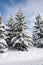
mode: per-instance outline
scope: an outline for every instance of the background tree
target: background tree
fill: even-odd
[[[14,31],[14,17],[10,16],[9,20],[7,24],[7,28],[6,28],[8,35],[7,36],[7,40],[8,46],[12,46],[10,43],[12,38],[13,38],[15,34]]]
[[[36,21],[34,26],[34,33],[33,34],[34,34],[34,37],[36,37],[34,38],[36,40],[34,41],[35,42],[35,44],[37,47],[42,47],[43,46],[43,20],[42,20],[42,17],[40,16],[40,14],[38,14],[38,16],[36,16]],[[36,38],[36,39],[35,38]]]
[[[8,46],[7,45],[6,41],[7,35],[6,37],[7,33],[5,27],[2,21],[2,16],[0,16],[0,52],[5,52],[6,51]]]

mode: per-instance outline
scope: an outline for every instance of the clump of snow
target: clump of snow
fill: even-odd
[[[7,44],[5,40],[0,38],[0,43],[1,43],[7,46]]]

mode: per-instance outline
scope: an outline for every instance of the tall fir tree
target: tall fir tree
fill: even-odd
[[[38,47],[43,47],[43,21],[41,16],[40,15],[39,13],[36,17],[36,21],[34,26],[33,37],[34,45],[36,45]]]
[[[2,21],[2,16],[0,16],[0,52],[4,52],[8,50],[7,46],[8,48],[8,46],[6,42],[7,35],[6,37],[7,34],[4,24]]]
[[[26,29],[29,28],[27,26],[24,18],[26,17],[24,16],[23,15],[23,14],[21,10],[19,10],[15,18],[16,20],[16,25],[14,26],[16,30],[15,31],[15,37],[12,38],[11,43],[13,43],[13,46],[12,44],[13,48],[24,51],[25,49],[26,51],[31,44],[31,40],[29,38],[31,37],[27,34],[29,33],[26,33]]]

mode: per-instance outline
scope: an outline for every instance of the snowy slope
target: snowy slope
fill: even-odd
[[[30,48],[29,51],[23,51],[25,52],[21,51],[12,51],[10,50],[6,53],[0,54],[0,65],[43,65],[43,48],[41,49],[42,48],[37,49],[39,48]]]

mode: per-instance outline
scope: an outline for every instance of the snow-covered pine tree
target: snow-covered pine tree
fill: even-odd
[[[14,17],[12,16],[10,16],[9,21],[8,21],[6,29],[8,34],[7,37],[7,42],[8,46],[12,46],[12,44],[10,44],[11,40],[15,35],[14,30]]]
[[[43,21],[41,16],[40,15],[39,13],[36,17],[36,21],[34,27],[34,34],[33,32],[34,38],[34,45],[36,45],[38,47],[43,47]]]
[[[23,15],[23,14],[21,10],[19,10],[15,18],[16,19],[16,23],[15,28],[16,29],[15,32],[15,37],[12,38],[11,43],[13,43],[13,48],[24,51],[25,49],[26,51],[31,44],[30,42],[32,41],[29,39],[31,37],[27,34],[29,33],[26,33],[26,29],[29,28],[27,26],[24,18],[26,17],[24,16]]]
[[[2,16],[0,16],[0,52],[4,52],[8,50],[6,40],[7,36],[6,38],[7,33],[4,25],[2,21]]]

